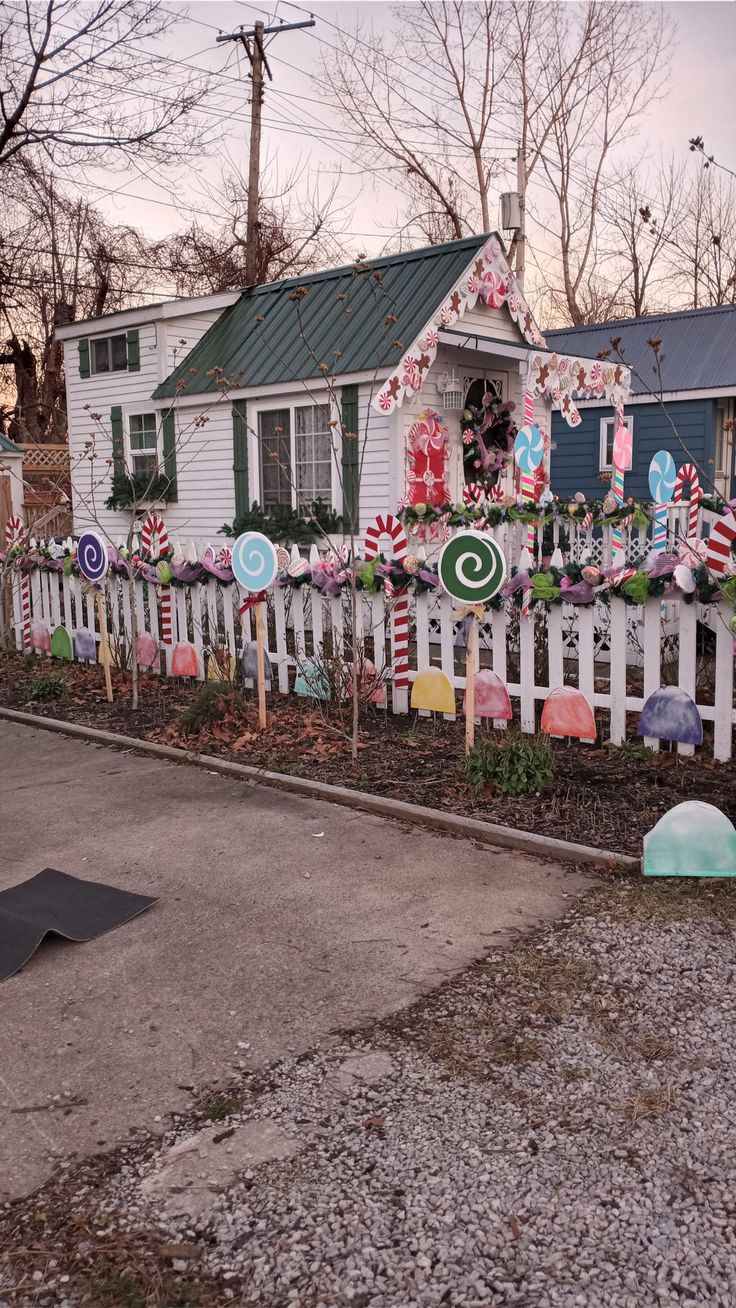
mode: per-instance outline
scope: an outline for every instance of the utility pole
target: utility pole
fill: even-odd
[[[270,82],[273,78],[265,52],[264,37],[288,30],[296,30],[315,26],[315,19],[311,15],[309,20],[296,23],[282,23],[267,28],[259,19],[252,30],[238,29],[235,33],[218,35],[216,39],[217,44],[235,40],[244,46],[251,68],[252,90],[246,230],[246,283],[253,286],[257,279],[259,247],[260,155],[262,112],[264,93],[264,67]]]
[[[516,161],[517,165],[517,189],[519,200],[519,225],[516,235],[515,266],[515,276],[521,290],[523,291],[525,270],[526,218],[526,199],[527,177],[525,155],[522,142],[519,142]]]

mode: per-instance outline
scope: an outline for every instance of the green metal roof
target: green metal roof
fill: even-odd
[[[449,243],[367,261],[361,272],[353,265],[248,289],[224,312],[154,394],[154,398],[218,390],[217,379],[224,375],[232,385],[245,388],[319,376],[321,363],[326,363],[329,373],[342,375],[369,370],[389,371],[432,317],[445,296],[489,237],[486,233]],[[291,298],[300,287],[308,288],[306,296]],[[386,325],[386,316],[394,316],[396,321]]]

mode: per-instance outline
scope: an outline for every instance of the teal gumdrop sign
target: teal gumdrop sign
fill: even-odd
[[[643,871],[645,876],[694,877],[736,877],[736,830],[727,816],[714,806],[701,801],[686,801],[669,810],[643,839]]]

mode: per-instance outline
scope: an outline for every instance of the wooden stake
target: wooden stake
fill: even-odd
[[[475,689],[475,661],[477,641],[477,619],[474,614],[470,614],[468,620],[466,655],[466,685],[465,690],[466,720],[465,729],[466,755],[474,746]]]
[[[255,616],[257,655],[257,680],[259,715],[259,721],[260,729],[265,731],[267,726],[266,707],[265,660],[265,615],[266,605],[262,601],[255,605]]]
[[[113,695],[111,679],[109,642],[106,616],[105,599],[101,589],[96,592],[97,598],[97,607],[101,646],[107,698],[108,702],[113,703]],[[132,655],[135,657],[135,650]]]

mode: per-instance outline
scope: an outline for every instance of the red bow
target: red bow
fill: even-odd
[[[242,616],[257,604],[267,601],[267,591],[263,590],[249,596],[239,608],[239,614]]]

